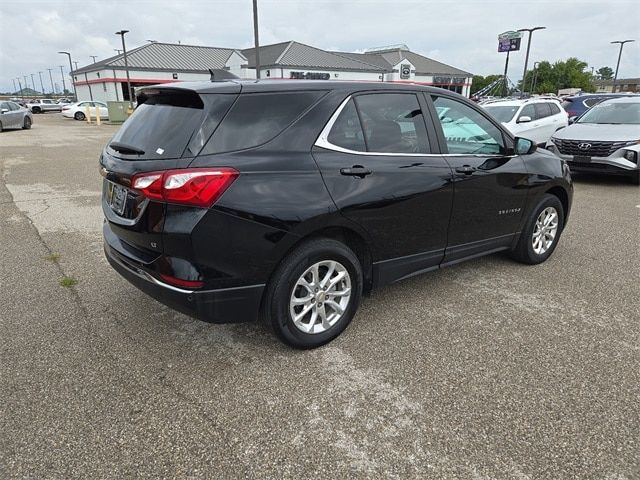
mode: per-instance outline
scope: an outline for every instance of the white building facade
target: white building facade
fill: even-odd
[[[408,82],[441,87],[469,96],[472,79],[472,74],[412,52],[404,45],[368,50],[363,53],[333,52],[323,50],[297,42],[292,41],[260,47],[260,66],[261,78],[280,79],[352,80],[378,82]],[[127,55],[129,78],[132,89],[146,85],[192,81],[210,81],[212,70],[216,79],[232,78],[249,79],[256,78],[255,49],[237,49],[170,44],[154,42],[132,50]],[[124,66],[124,55],[118,55],[72,71],[72,76],[78,100],[121,101],[130,100],[127,88],[127,72]]]

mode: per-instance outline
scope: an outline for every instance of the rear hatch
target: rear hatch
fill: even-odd
[[[187,88],[185,83],[177,87],[150,87],[140,90],[138,97],[138,107],[105,147],[100,159],[100,170],[103,177],[102,207],[110,228],[104,235],[115,235],[117,243],[127,250],[127,254],[147,264],[163,252],[162,232],[167,206],[162,202],[151,201],[132,187],[132,177],[144,173],[187,168],[205,144],[235,100],[241,88],[237,83],[225,82],[218,85],[213,84],[203,93]]]

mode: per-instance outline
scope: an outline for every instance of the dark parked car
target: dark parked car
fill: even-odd
[[[611,94],[604,93],[600,94],[596,93],[594,94],[588,94],[566,97],[563,100],[562,106],[572,120],[576,119],[573,117],[578,117],[595,105],[605,100],[615,98],[626,97],[630,94],[617,94],[609,93]]]
[[[122,276],[157,300],[194,317],[211,322],[237,322],[263,319],[286,344],[301,348],[317,347],[333,339],[347,327],[358,307],[362,294],[386,284],[493,252],[507,251],[518,260],[531,265],[545,261],[553,253],[569,215],[573,191],[568,166],[559,158],[524,139],[515,138],[478,106],[453,92],[414,85],[296,80],[286,81],[188,83],[142,88],[138,107],[105,148],[100,159],[103,181],[104,239],[107,259]],[[438,111],[451,112],[440,121]]]

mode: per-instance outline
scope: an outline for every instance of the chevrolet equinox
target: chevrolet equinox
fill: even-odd
[[[573,189],[567,164],[524,138],[515,138],[481,108],[459,95],[442,89],[406,84],[295,80],[291,81],[208,82],[153,86],[140,89],[137,109],[105,147],[99,160],[103,179],[104,243],[106,256],[113,268],[139,289],[168,306],[202,320],[215,323],[264,320],[283,342],[298,348],[313,348],[331,341],[347,327],[356,312],[362,295],[387,284],[493,252],[507,251],[518,261],[533,265],[545,261],[555,249],[570,212]]]

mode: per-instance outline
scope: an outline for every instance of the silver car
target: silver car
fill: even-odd
[[[0,132],[7,129],[30,129],[32,125],[32,114],[28,108],[22,107],[16,103],[11,101],[0,102]]]
[[[603,101],[581,115],[574,123],[558,131],[552,136],[547,148],[566,161],[572,171],[621,175],[628,176],[636,184],[640,184],[639,158],[640,154],[640,96],[630,96],[625,98],[619,98]]]

